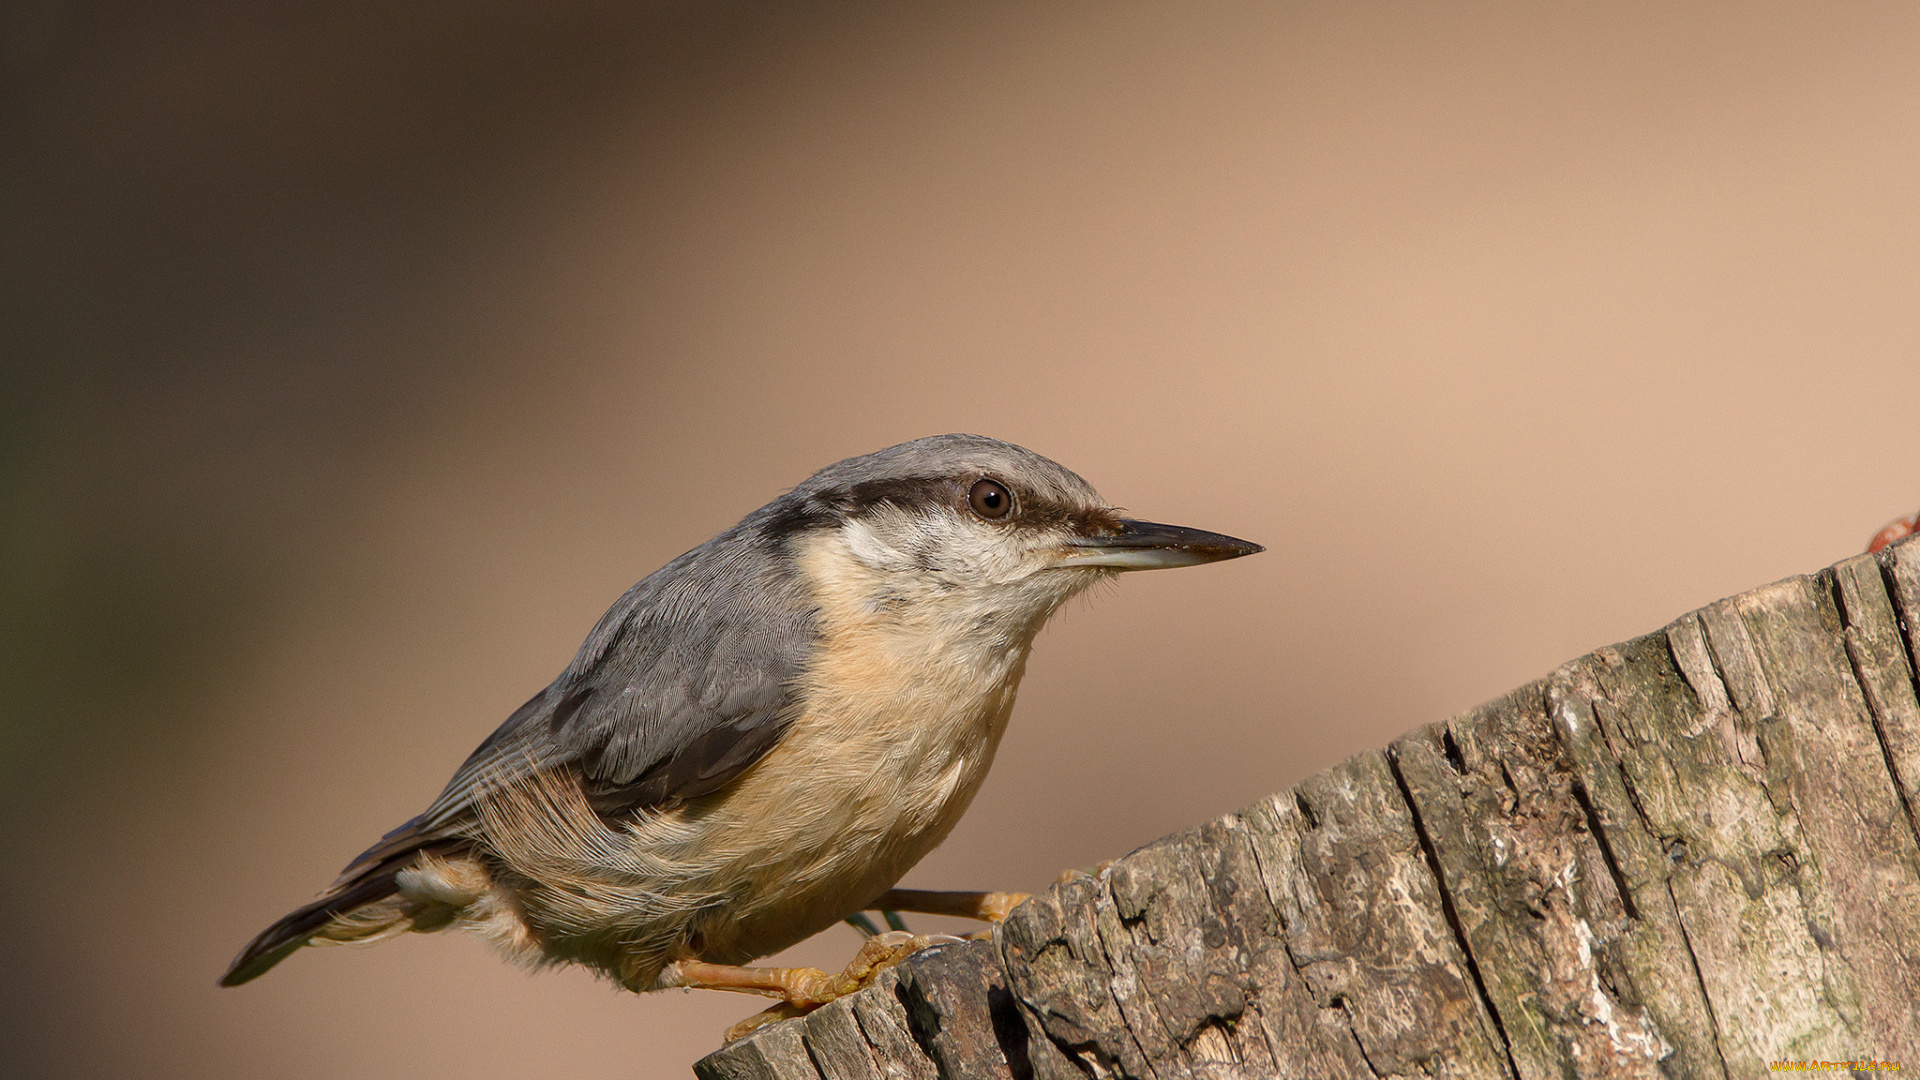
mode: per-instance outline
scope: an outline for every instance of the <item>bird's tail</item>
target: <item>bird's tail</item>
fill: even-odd
[[[465,846],[461,841],[423,836],[417,831],[417,819],[397,829],[347,867],[337,882],[318,898],[276,921],[243,949],[220,980],[221,986],[237,986],[261,975],[304,945],[373,941],[408,931],[438,929],[452,920],[467,897],[421,898],[414,889],[401,892],[400,876],[411,872],[447,870],[446,857],[459,855]],[[445,873],[429,873],[433,879],[444,879]]]

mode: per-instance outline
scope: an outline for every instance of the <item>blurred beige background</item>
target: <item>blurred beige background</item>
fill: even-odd
[[[629,584],[829,461],[932,432],[983,431],[1057,457],[1137,514],[1262,540],[1269,553],[1228,565],[1134,577],[1067,612],[1042,636],[1000,762],[972,813],[910,885],[1027,888],[1237,806],[1718,597],[1843,558],[1920,497],[1912,440],[1920,373],[1920,9],[1911,4],[950,4],[549,3],[79,4],[23,0],[5,9],[4,372],[0,374],[0,800],[7,885],[0,892],[0,1058],[37,1077],[677,1077],[755,1002],[719,994],[626,996],[578,972],[523,973],[450,934],[298,955],[255,985],[218,991],[213,981],[247,937],[327,883],[344,859],[426,804],[469,748],[563,665],[596,616]],[[836,965],[856,944],[840,929],[797,952]]]

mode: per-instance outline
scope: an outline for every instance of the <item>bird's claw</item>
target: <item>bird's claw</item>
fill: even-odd
[[[729,1027],[723,1035],[723,1043],[729,1044],[751,1034],[760,1028],[777,1021],[801,1016],[808,1012],[782,1001]]]
[[[990,923],[997,924],[1004,921],[1013,909],[1029,898],[1031,894],[1020,892],[991,892],[983,895],[980,905],[979,917]]]
[[[1090,877],[1097,878],[1103,875],[1119,859],[1107,859],[1096,864],[1090,869],[1073,868],[1062,872],[1057,879],[1060,883],[1067,883],[1082,877]]]
[[[776,1021],[804,1015],[832,1001],[865,988],[882,972],[918,952],[930,947],[961,942],[962,938],[944,934],[915,935],[904,931],[889,931],[868,939],[850,963],[839,973],[831,974],[816,968],[788,968],[781,1002],[730,1027],[723,1038],[730,1043]]]

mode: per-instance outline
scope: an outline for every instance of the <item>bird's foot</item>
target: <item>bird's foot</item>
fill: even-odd
[[[1119,859],[1109,859],[1098,863],[1090,869],[1086,870],[1077,868],[1066,870],[1059,875],[1058,882],[1065,883],[1080,877],[1100,877],[1105,871],[1116,863]]]
[[[1013,909],[1028,899],[1031,894],[1020,892],[991,892],[982,894],[979,909],[979,917],[990,923],[997,924],[1004,921]]]
[[[678,965],[680,985],[764,994],[781,998],[781,1002],[730,1027],[724,1035],[725,1042],[735,1041],[772,1022],[802,1015],[867,986],[882,972],[925,948],[964,940],[948,934],[918,935],[892,930],[869,939],[844,970],[834,975],[816,968],[739,968],[685,960]]]

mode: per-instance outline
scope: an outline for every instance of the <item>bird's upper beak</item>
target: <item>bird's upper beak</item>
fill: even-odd
[[[1118,532],[1107,535],[1077,537],[1069,541],[1052,565],[1059,567],[1103,567],[1121,570],[1138,570],[1188,566],[1241,557],[1266,550],[1261,545],[1220,534],[1180,526],[1121,519]]]

